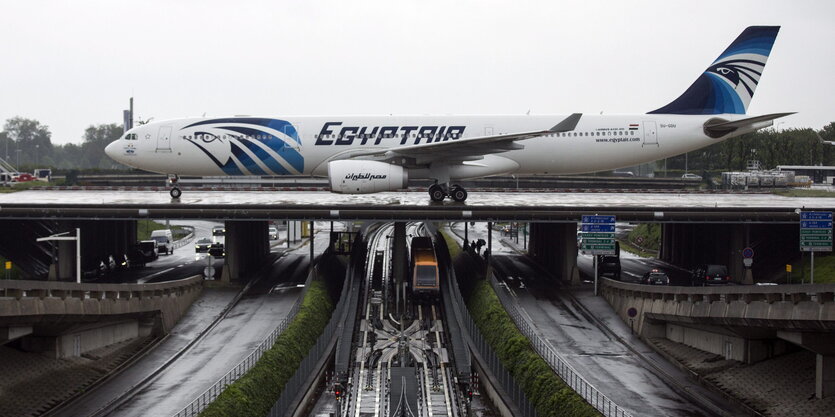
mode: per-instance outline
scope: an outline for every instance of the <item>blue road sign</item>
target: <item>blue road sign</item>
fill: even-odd
[[[748,259],[753,258],[754,254],[753,248],[747,247],[743,249],[742,254],[743,258],[744,258]]]
[[[615,224],[615,215],[582,215],[582,224]]]
[[[832,212],[819,212],[805,211],[800,213],[800,220],[826,220],[833,221],[833,216]]]
[[[581,232],[603,233],[601,232],[610,233],[615,233],[615,224],[581,224]]]
[[[833,220],[801,220],[800,225],[801,229],[831,229],[833,224]]]

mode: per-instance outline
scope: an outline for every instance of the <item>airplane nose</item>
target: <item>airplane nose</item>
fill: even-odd
[[[118,140],[112,142],[105,147],[104,151],[110,158],[115,160],[118,161],[117,154],[117,144]]]

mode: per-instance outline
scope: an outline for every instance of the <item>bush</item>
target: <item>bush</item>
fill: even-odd
[[[226,388],[223,393],[199,415],[206,417],[244,416],[261,417],[267,415],[279,397],[284,386],[294,373],[315,343],[329,321],[334,305],[328,293],[325,283],[320,281],[313,281],[307,291],[299,312],[287,329],[280,335],[271,349],[264,353],[255,366],[240,379]]]

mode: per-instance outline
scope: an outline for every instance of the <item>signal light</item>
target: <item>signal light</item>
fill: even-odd
[[[343,387],[341,383],[336,383],[333,388],[334,394],[337,401],[341,400],[341,396],[342,397],[344,392]]]

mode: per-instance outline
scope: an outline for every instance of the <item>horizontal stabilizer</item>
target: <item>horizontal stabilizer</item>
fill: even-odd
[[[778,118],[794,114],[794,112],[789,112],[785,113],[777,113],[730,121],[719,118],[711,119],[704,124],[704,131],[709,137],[717,138],[739,130],[758,129],[767,126],[762,124]]]

